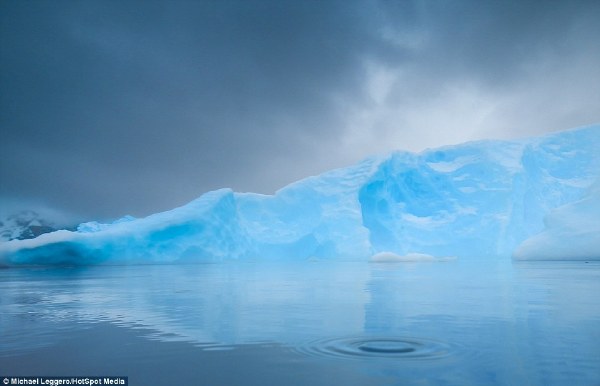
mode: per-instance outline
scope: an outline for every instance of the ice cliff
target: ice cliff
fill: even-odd
[[[520,260],[562,260],[566,259],[579,260],[600,260],[600,179],[584,198],[552,210],[545,219],[545,230],[523,242],[514,253],[514,258]]]
[[[395,152],[386,156],[370,158],[356,165],[332,171],[296,182],[271,195],[235,193],[228,189],[210,192],[182,207],[140,219],[126,217],[111,224],[88,223],[80,225],[77,231],[60,231],[42,235],[32,240],[14,240],[0,244],[0,265],[95,264],[129,264],[210,261],[233,259],[329,259],[366,260],[373,256],[421,256],[487,259],[497,257],[510,257],[514,250],[517,258],[600,258],[600,253],[578,253],[579,244],[591,251],[598,248],[600,195],[594,184],[600,172],[600,125],[515,141],[482,141],[428,150],[421,153]]]

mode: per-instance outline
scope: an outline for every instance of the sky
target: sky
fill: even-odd
[[[370,155],[397,150],[415,151],[477,139],[509,139],[600,123],[600,1],[473,1],[283,0],[277,1],[87,0],[0,0],[0,215],[23,208],[65,214],[80,221],[114,219],[126,214],[142,216],[180,206],[210,190],[224,188],[270,194],[291,182],[335,168],[351,165]]]

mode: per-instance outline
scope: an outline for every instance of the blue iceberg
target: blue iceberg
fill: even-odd
[[[592,188],[589,194],[580,200],[565,205],[551,211],[545,219],[545,227],[544,231],[525,240],[514,252],[513,257],[518,260],[600,260],[600,180]]]
[[[236,193],[228,189],[210,192],[179,208],[138,219],[126,217],[111,224],[89,223],[80,225],[77,231],[57,231],[29,240],[14,240],[0,244],[0,266],[27,265],[148,264],[222,261],[231,259],[264,260],[340,259],[345,260],[412,260],[485,259],[509,257],[514,253],[518,259],[561,258],[591,258],[591,253],[579,253],[577,246],[588,241],[584,248],[598,248],[592,241],[599,239],[598,216],[600,196],[594,188],[600,169],[600,126],[592,126],[540,137],[513,141],[481,141],[427,150],[418,154],[400,151],[379,157],[371,157],[356,165],[331,171],[293,183],[271,195]],[[575,242],[571,251],[564,249],[554,254],[553,247],[564,242]]]

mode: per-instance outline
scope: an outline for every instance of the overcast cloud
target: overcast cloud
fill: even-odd
[[[140,216],[182,205],[207,191],[223,187],[268,194],[297,179],[355,162],[369,155],[397,149],[416,150],[481,138],[515,138],[600,122],[600,1],[199,1],[44,1],[4,0],[0,2],[0,155],[0,210],[42,205],[75,214],[82,219],[106,219],[128,214]]]

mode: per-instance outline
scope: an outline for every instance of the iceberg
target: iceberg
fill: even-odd
[[[29,240],[16,240],[0,243],[0,266],[32,265],[147,264],[209,262],[229,260],[313,260],[334,259],[367,261],[375,256],[374,260],[434,260],[449,256],[464,259],[485,259],[510,257],[519,245],[515,258],[528,258],[544,247],[552,249],[547,241],[559,236],[583,242],[595,237],[598,233],[581,231],[579,223],[590,229],[597,217],[588,207],[598,208],[598,194],[589,194],[600,172],[600,126],[596,125],[535,138],[507,141],[480,141],[428,150],[418,153],[398,151],[382,156],[374,156],[352,166],[334,170],[293,183],[271,195],[236,193],[227,188],[207,193],[184,206],[143,218],[126,217],[111,224],[89,223],[80,225],[78,230],[48,233]],[[566,253],[559,253],[564,259],[575,255]],[[588,248],[597,248],[591,240]]]
[[[589,194],[582,199],[555,209],[545,219],[545,230],[540,233],[529,238],[519,245],[512,256],[517,260],[600,260],[600,181],[592,187]]]
[[[135,220],[135,217],[128,215],[123,217],[116,220],[111,223],[102,223],[95,221],[87,222],[77,225],[77,232],[83,233],[96,232],[107,228],[115,224],[127,222]]]

